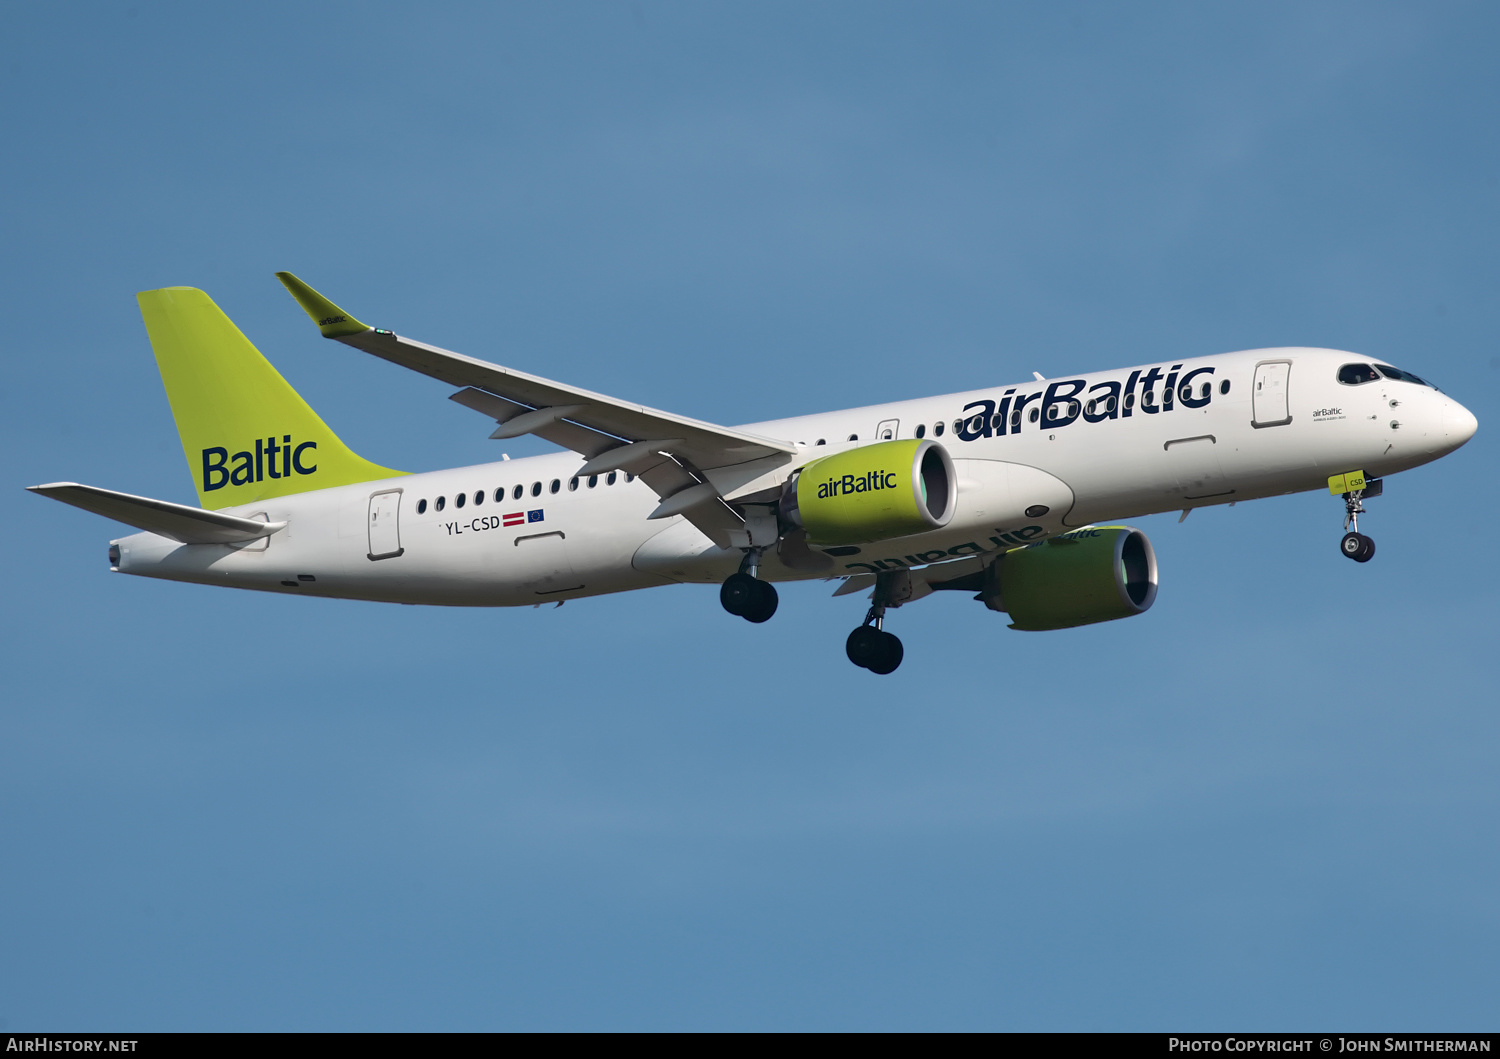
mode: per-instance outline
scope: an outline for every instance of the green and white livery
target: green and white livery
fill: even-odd
[[[1343,501],[1342,554],[1367,563],[1375,549],[1357,522],[1387,476],[1437,459],[1466,443],[1478,427],[1471,412],[1412,373],[1347,352],[1302,347],[1244,351],[731,427],[673,415],[430,346],[363,323],[288,272],[277,275],[325,336],[453,386],[452,399],[492,421],[492,439],[535,434],[564,452],[414,475],[381,467],[351,452],[203,291],[178,286],[137,296],[201,506],[177,504],[74,483],[39,485],[31,490],[141,529],[110,544],[110,568],[123,573],[257,590],[414,604],[516,607],[683,582],[720,583],[723,608],[754,623],[770,619],[777,607],[776,581],[837,578],[836,596],[868,592],[869,609],[846,643],[851,662],[887,674],[902,662],[902,643],[884,627],[888,611],[940,590],[966,591],[1022,631],[1064,628],[1141,614],[1157,592],[1157,557],[1143,532],[1107,521],[1325,488]]]

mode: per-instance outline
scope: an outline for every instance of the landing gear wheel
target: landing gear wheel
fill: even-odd
[[[729,576],[722,584],[720,594],[721,605],[729,613],[736,616],[744,616],[756,597],[757,580],[744,573],[736,573]]]
[[[720,598],[721,604],[728,613],[744,618],[753,623],[761,623],[770,619],[776,611],[779,603],[778,593],[771,584],[741,572],[730,575],[721,586]]]
[[[762,623],[770,619],[778,609],[779,597],[773,585],[757,579],[753,581],[755,592],[749,606],[740,615],[752,623]]]
[[[1351,559],[1358,562],[1368,562],[1375,554],[1375,543],[1371,538],[1356,532],[1349,532],[1342,538],[1340,548],[1342,554]]]
[[[904,650],[900,640],[892,634],[865,624],[853,630],[846,641],[846,653],[852,663],[880,675],[888,674],[898,668],[904,656]]]
[[[879,642],[882,632],[869,625],[862,625],[851,632],[846,641],[846,654],[851,662],[860,668],[868,668],[871,662],[875,660],[879,652]]]
[[[898,637],[890,633],[881,631],[876,659],[867,666],[870,671],[879,675],[887,675],[899,667],[904,657],[904,648]]]

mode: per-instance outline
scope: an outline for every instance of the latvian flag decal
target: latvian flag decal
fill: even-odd
[[[526,522],[526,516],[524,512],[503,514],[503,526],[508,527],[522,525]]]

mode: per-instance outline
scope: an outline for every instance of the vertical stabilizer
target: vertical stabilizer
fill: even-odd
[[[139,292],[138,301],[202,507],[218,509],[311,490],[399,476],[403,473],[374,464],[353,453],[331,430],[204,292],[186,286]]]

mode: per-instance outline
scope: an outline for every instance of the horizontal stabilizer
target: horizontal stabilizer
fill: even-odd
[[[266,522],[74,483],[51,483],[26,488],[31,491],[170,539],[189,544],[212,543],[223,544],[245,542],[268,536],[285,527],[286,522]]]

